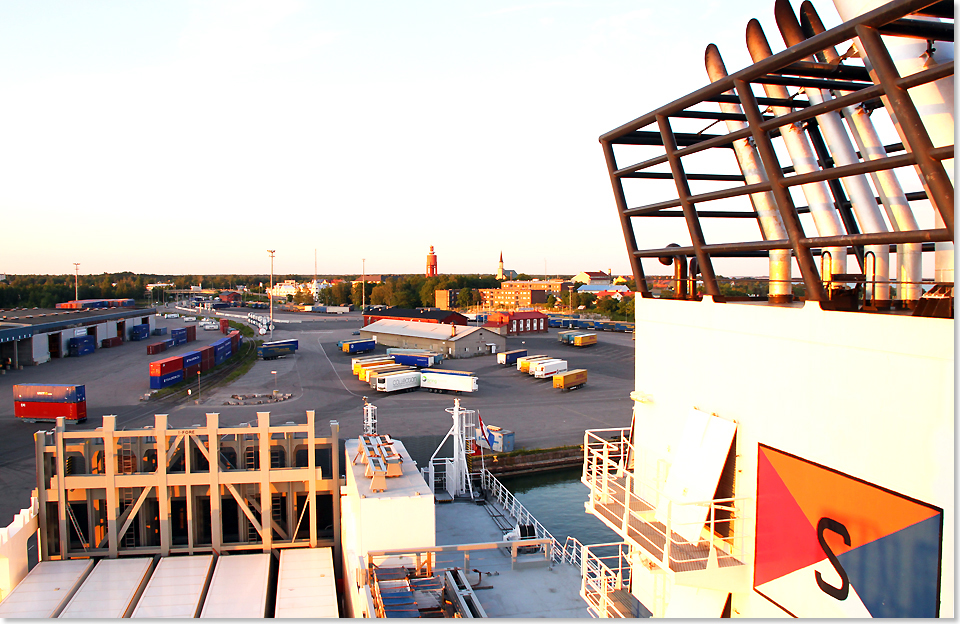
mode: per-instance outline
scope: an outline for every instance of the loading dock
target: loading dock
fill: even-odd
[[[265,552],[257,554],[233,555],[221,556],[218,560],[201,613],[201,618],[265,618],[271,554]]]
[[[93,560],[83,559],[59,561],[41,561],[0,603],[0,618],[51,618],[58,617],[63,609],[93,568]]]
[[[99,618],[108,619],[127,617],[131,614],[145,586],[153,565],[153,559],[148,557],[138,558],[104,559],[99,562],[70,600],[59,616],[63,618]]]

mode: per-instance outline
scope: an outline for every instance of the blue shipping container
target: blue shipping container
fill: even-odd
[[[287,344],[263,343],[257,350],[258,357],[262,359],[273,359],[281,356],[294,354],[296,350],[295,345]]]
[[[14,401],[66,403],[75,403],[85,401],[85,385],[59,384],[15,384],[13,388]]]
[[[166,341],[162,341],[166,344],[167,348],[169,348],[175,346],[175,343],[173,339],[167,339]]]
[[[224,352],[219,353],[215,353],[214,360],[214,365],[217,366],[223,363],[230,356]]]
[[[150,389],[159,389],[167,387],[183,380],[183,369],[175,371],[159,376],[150,376]]]
[[[202,357],[200,351],[191,351],[183,354],[183,367],[186,368],[201,363]]]

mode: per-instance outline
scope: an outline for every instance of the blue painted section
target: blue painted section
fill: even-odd
[[[177,383],[183,380],[183,369],[175,371],[159,376],[150,376],[150,389],[161,389]]]
[[[847,573],[851,584],[872,616],[876,618],[932,618],[938,616],[939,598],[941,513],[930,518],[838,556],[841,565]]]

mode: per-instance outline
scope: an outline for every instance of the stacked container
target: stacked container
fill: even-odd
[[[170,331],[171,338],[174,346],[187,343],[187,337],[186,328],[175,328]]]
[[[202,354],[198,351],[192,351],[183,354],[183,360],[184,378],[188,380],[195,378],[198,372],[201,371]]]
[[[82,336],[70,338],[68,342],[68,348],[69,356],[73,357],[77,357],[89,354],[94,352],[96,347],[96,337],[91,335]]]
[[[147,338],[150,334],[150,329],[149,324],[139,324],[131,327],[130,334],[130,340],[134,341],[138,341]]]
[[[219,321],[220,329],[221,333],[226,334],[229,332],[229,321],[226,319],[220,319]]]
[[[198,350],[201,355],[200,368],[200,372],[205,372],[211,369],[215,366],[215,349],[211,344]]]
[[[196,333],[197,329],[196,325],[190,325],[184,328],[186,332],[187,342],[196,341]]]
[[[16,418],[34,421],[42,420],[47,421],[54,421],[61,416],[71,421],[84,422],[87,414],[84,385],[56,384],[15,384],[13,388],[15,414]]]
[[[156,361],[150,363],[150,385],[151,389],[159,389],[167,387],[183,380],[184,376],[183,365],[185,359],[181,356],[175,356]]]
[[[231,353],[233,354],[238,353],[239,349],[240,342],[242,338],[240,332],[237,330],[233,330],[226,336],[230,339],[231,345]]]
[[[215,365],[219,365],[232,355],[232,346],[230,338],[223,338],[211,344],[214,348],[214,361]]]

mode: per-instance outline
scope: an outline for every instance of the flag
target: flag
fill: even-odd
[[[492,449],[493,443],[493,436],[482,420],[478,413],[480,429],[477,436],[477,441],[487,448]]]

